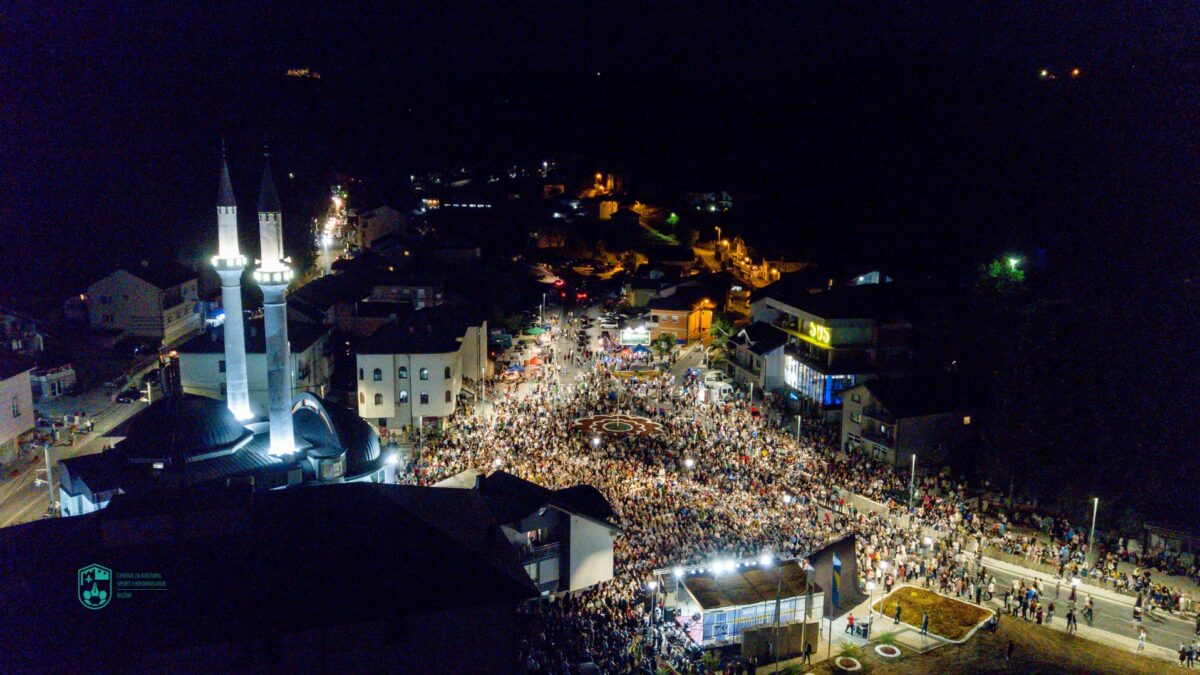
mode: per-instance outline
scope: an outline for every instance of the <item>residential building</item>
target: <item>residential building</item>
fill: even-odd
[[[381,428],[400,431],[415,429],[421,426],[443,426],[455,411],[465,380],[479,383],[487,373],[487,323],[463,311],[447,306],[408,311],[382,327],[357,351],[358,409],[361,417],[376,421]]]
[[[784,370],[783,364],[784,348],[787,343],[788,335],[777,327],[765,322],[755,322],[740,331],[729,341],[730,355],[728,362],[728,371],[735,383],[743,387],[748,387],[752,384],[757,392],[779,391],[785,384],[782,377]]]
[[[119,331],[128,336],[149,338],[159,340],[165,345],[171,345],[199,332],[203,325],[198,295],[197,274],[177,264],[142,261],[140,265],[121,268],[89,286],[87,293],[89,323],[94,330]]]
[[[978,417],[976,392],[959,377],[939,375],[872,379],[845,391],[841,424],[842,448],[861,448],[879,460],[895,466],[907,466],[915,454],[919,463],[937,467],[954,452],[970,447],[977,438]]]
[[[557,490],[551,490],[503,471],[496,471],[486,476],[470,470],[437,484],[437,488],[473,488],[482,495],[505,536],[515,549],[527,574],[542,594],[578,591],[612,579],[614,570],[614,541],[623,531],[612,522],[615,515],[609,503],[599,491],[588,485],[577,485]]]
[[[323,399],[328,393],[330,377],[332,373],[332,346],[329,327],[296,321],[289,326],[289,364],[293,396],[305,391]],[[184,393],[221,399],[226,399],[226,358],[223,328],[215,328],[177,347],[181,383]],[[269,400],[265,332],[262,318],[245,322],[246,367],[251,411],[256,415],[264,417],[267,413]]]
[[[12,352],[29,354],[44,351],[46,334],[41,330],[39,321],[28,315],[10,308],[0,307],[0,351],[8,350]]]
[[[35,427],[35,416],[33,406],[33,397],[30,376],[34,366],[33,362],[20,356],[0,354],[0,464],[9,464],[17,457],[21,438]]]
[[[370,249],[376,240],[387,235],[395,233],[405,234],[406,226],[406,219],[400,211],[390,206],[383,205],[370,210],[357,212],[357,225],[354,231],[354,243],[362,250]]]
[[[692,293],[677,292],[671,295],[650,300],[647,304],[649,319],[647,323],[651,341],[658,339],[662,335],[670,335],[679,344],[708,339],[714,310],[718,307],[714,301],[705,297],[694,298]]]
[[[789,336],[782,360],[783,373],[765,373],[767,381],[784,381],[780,393],[786,395],[791,409],[811,414],[835,415],[840,411],[844,390],[875,376],[905,374],[910,364],[914,329],[904,306],[908,298],[897,284],[850,286],[813,294],[802,284],[790,284],[785,280],[754,292],[751,307],[751,320],[773,324]]]
[[[71,392],[75,386],[77,381],[76,372],[71,362],[61,358],[57,359],[49,356],[40,356],[31,376],[31,383],[34,399],[39,401],[55,399]]]

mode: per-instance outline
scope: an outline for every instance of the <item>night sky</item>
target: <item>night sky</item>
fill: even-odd
[[[372,176],[378,183],[449,162],[535,161],[545,156],[582,156],[632,174],[639,186],[668,189],[728,188],[747,206],[739,226],[766,245],[774,234],[811,243],[810,249],[879,261],[917,273],[950,259],[967,267],[999,249],[1044,250],[1048,259],[1089,265],[1118,255],[1133,274],[1187,274],[1196,239],[1198,33],[1200,10],[1194,3],[862,3],[726,3],[582,4],[484,3],[317,3],[305,10],[253,4],[203,9],[114,3],[69,10],[56,3],[29,3],[0,15],[5,96],[0,97],[3,245],[16,264],[0,266],[0,290],[72,292],[117,256],[193,254],[214,241],[213,207],[220,136],[226,137],[243,211],[249,211],[259,174],[258,146],[268,137],[278,171],[298,174],[283,196],[297,210],[320,196],[337,172]],[[321,81],[285,78],[288,67],[321,72]],[[1081,78],[1039,81],[1042,67],[1064,75],[1074,66]]]

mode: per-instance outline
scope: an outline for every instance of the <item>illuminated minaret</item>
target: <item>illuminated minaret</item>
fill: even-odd
[[[219,237],[219,252],[211,261],[221,279],[223,304],[226,314],[224,330],[226,389],[227,406],[238,420],[247,420],[253,416],[249,402],[241,288],[241,278],[246,265],[246,259],[240,254],[237,227],[237,207],[222,143],[222,163],[217,208],[217,218]]]
[[[268,153],[264,153],[264,173],[257,206],[262,258],[254,276],[263,293],[269,404],[270,454],[277,455],[292,453],[295,449],[291,407],[293,395],[289,361],[290,351],[287,328],[286,288],[294,276],[283,251],[283,238],[280,202],[271,176]]]

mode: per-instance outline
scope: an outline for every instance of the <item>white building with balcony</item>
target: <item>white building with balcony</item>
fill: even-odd
[[[427,425],[442,427],[455,411],[465,380],[478,384],[487,372],[487,321],[472,318],[460,311],[444,306],[406,312],[378,329],[357,354],[358,407],[360,416],[374,422],[383,429],[403,432]]]

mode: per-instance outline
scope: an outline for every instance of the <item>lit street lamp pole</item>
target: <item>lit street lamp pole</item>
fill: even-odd
[[[912,464],[910,474],[909,505],[910,517],[911,519],[911,512],[913,504],[915,479],[915,462],[916,458],[915,451],[912,455]]]
[[[1094,497],[1093,517],[1088,542],[1088,549],[1089,555],[1092,555],[1094,543],[1094,536],[1098,507],[1098,497]]]

